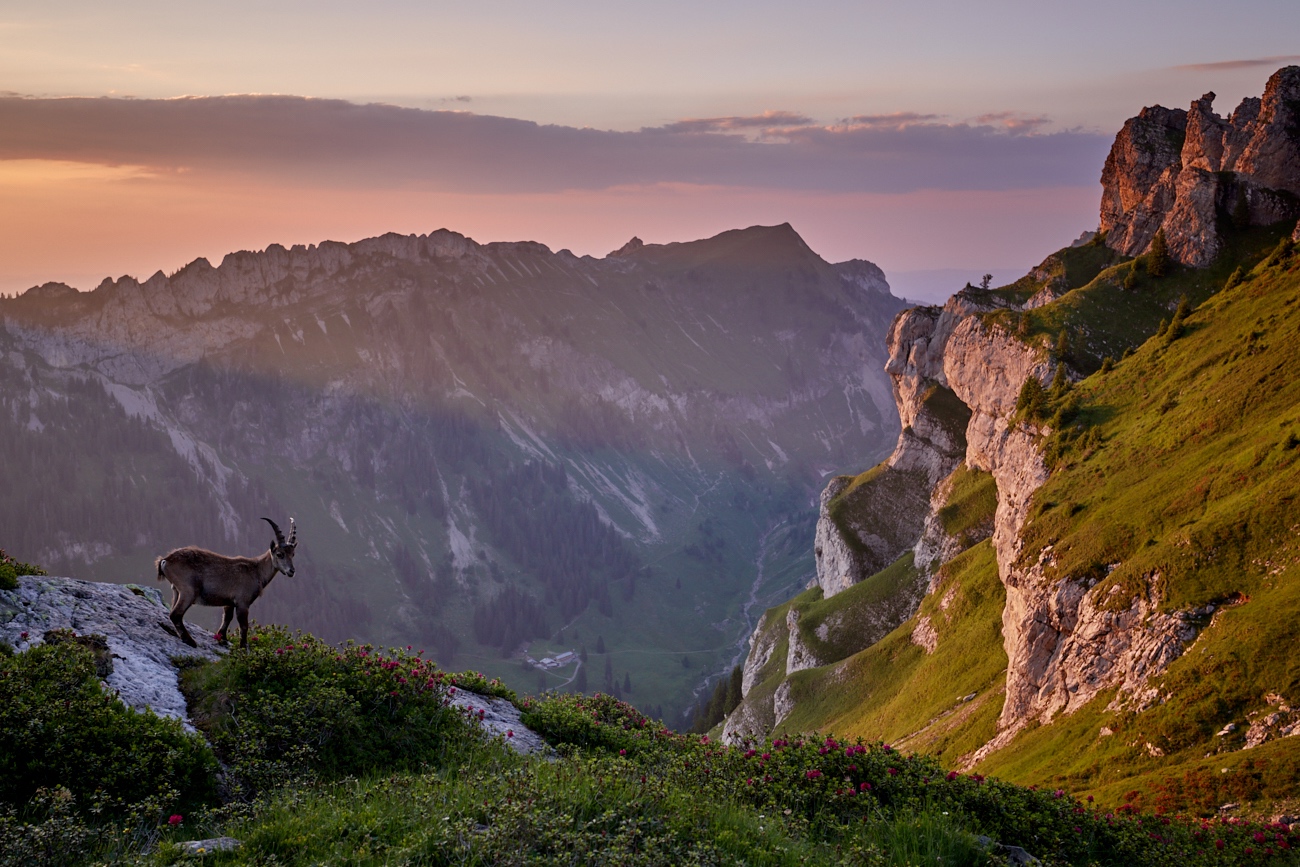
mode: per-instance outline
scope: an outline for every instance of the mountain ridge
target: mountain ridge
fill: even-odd
[[[500,658],[483,660],[472,622],[497,650],[539,640],[538,656],[577,648],[564,630],[580,629],[583,643],[651,642],[677,654],[641,664],[631,653],[611,681],[630,675],[653,704],[679,702],[749,628],[742,602],[806,582],[812,558],[793,543],[821,474],[860,448],[882,450],[894,424],[876,337],[899,307],[879,270],[862,262],[827,264],[787,226],[745,228],[683,246],[651,245],[635,257],[578,257],[531,242],[480,244],[450,231],[228,254],[217,267],[199,259],[173,274],[105,281],[89,294],[51,285],[0,302],[0,415],[10,426],[14,462],[54,462],[73,494],[52,528],[19,511],[4,519],[17,536],[6,544],[67,573],[75,561],[91,575],[141,581],[147,557],[182,543],[251,550],[265,543],[242,515],[294,513],[314,550],[317,594],[290,584],[270,596],[265,612],[338,638],[353,632],[439,644],[515,680],[538,676]],[[530,517],[539,508],[564,521],[579,548],[553,552],[571,566],[561,575],[531,561],[518,534],[544,532]],[[130,424],[153,428],[146,452],[106,454],[84,442],[88,422],[110,430]],[[657,611],[629,628],[620,625],[637,593],[657,598]],[[106,515],[90,489],[106,483],[133,505]],[[52,425],[70,440],[62,456],[35,457]],[[783,241],[760,267],[745,258],[774,236]],[[775,533],[761,570],[759,539]],[[352,570],[373,578],[363,585],[344,577]],[[676,666],[683,652],[700,666]]]

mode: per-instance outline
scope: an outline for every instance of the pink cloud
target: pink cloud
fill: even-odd
[[[287,96],[225,96],[161,100],[0,98],[0,159],[36,159],[144,166],[159,172],[184,170],[201,174],[272,178],[276,184],[302,187],[415,188],[447,192],[532,193],[573,189],[600,189],[629,184],[680,183],[820,191],[896,193],[919,189],[1015,189],[1093,183],[1110,142],[1110,137],[1073,131],[1030,135],[1006,126],[933,123],[920,113],[862,117],[849,124],[822,126],[794,112],[703,119],[631,133],[557,126],[459,111],[433,111]],[[755,134],[697,134],[706,131]]]
[[[1228,71],[1261,67],[1274,68],[1292,63],[1300,60],[1300,55],[1282,55],[1265,57],[1201,63],[1174,66],[1169,68],[1179,71]]]

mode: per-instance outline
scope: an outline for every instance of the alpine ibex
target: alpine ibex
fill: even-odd
[[[195,604],[224,607],[223,621],[216,635],[217,640],[224,643],[233,617],[237,613],[241,632],[240,648],[247,648],[248,616],[249,608],[279,571],[290,577],[294,575],[293,557],[296,545],[296,526],[290,517],[290,533],[287,541],[279,528],[270,518],[264,518],[274,531],[274,538],[267,552],[256,558],[223,556],[201,548],[187,547],[177,549],[156,560],[157,580],[167,580],[173,587],[174,595],[170,611],[170,619],[179,637],[189,646],[198,646],[184,624],[183,617],[187,610]]]

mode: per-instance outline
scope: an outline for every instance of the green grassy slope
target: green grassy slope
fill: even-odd
[[[797,707],[782,727],[790,731],[816,729],[889,742],[914,751],[932,753],[951,765],[992,737],[1001,702],[1006,656],[1002,649],[1000,618],[1005,596],[998,578],[991,545],[987,540],[962,553],[944,566],[936,592],[925,598],[918,615],[889,634],[883,640],[837,664],[795,673],[791,680]],[[939,635],[933,655],[911,640],[919,619],[925,617]]]

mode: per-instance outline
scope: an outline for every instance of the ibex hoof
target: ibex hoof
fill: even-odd
[[[160,621],[159,624],[164,630],[174,637],[181,638],[177,632],[170,624],[165,621]]]

